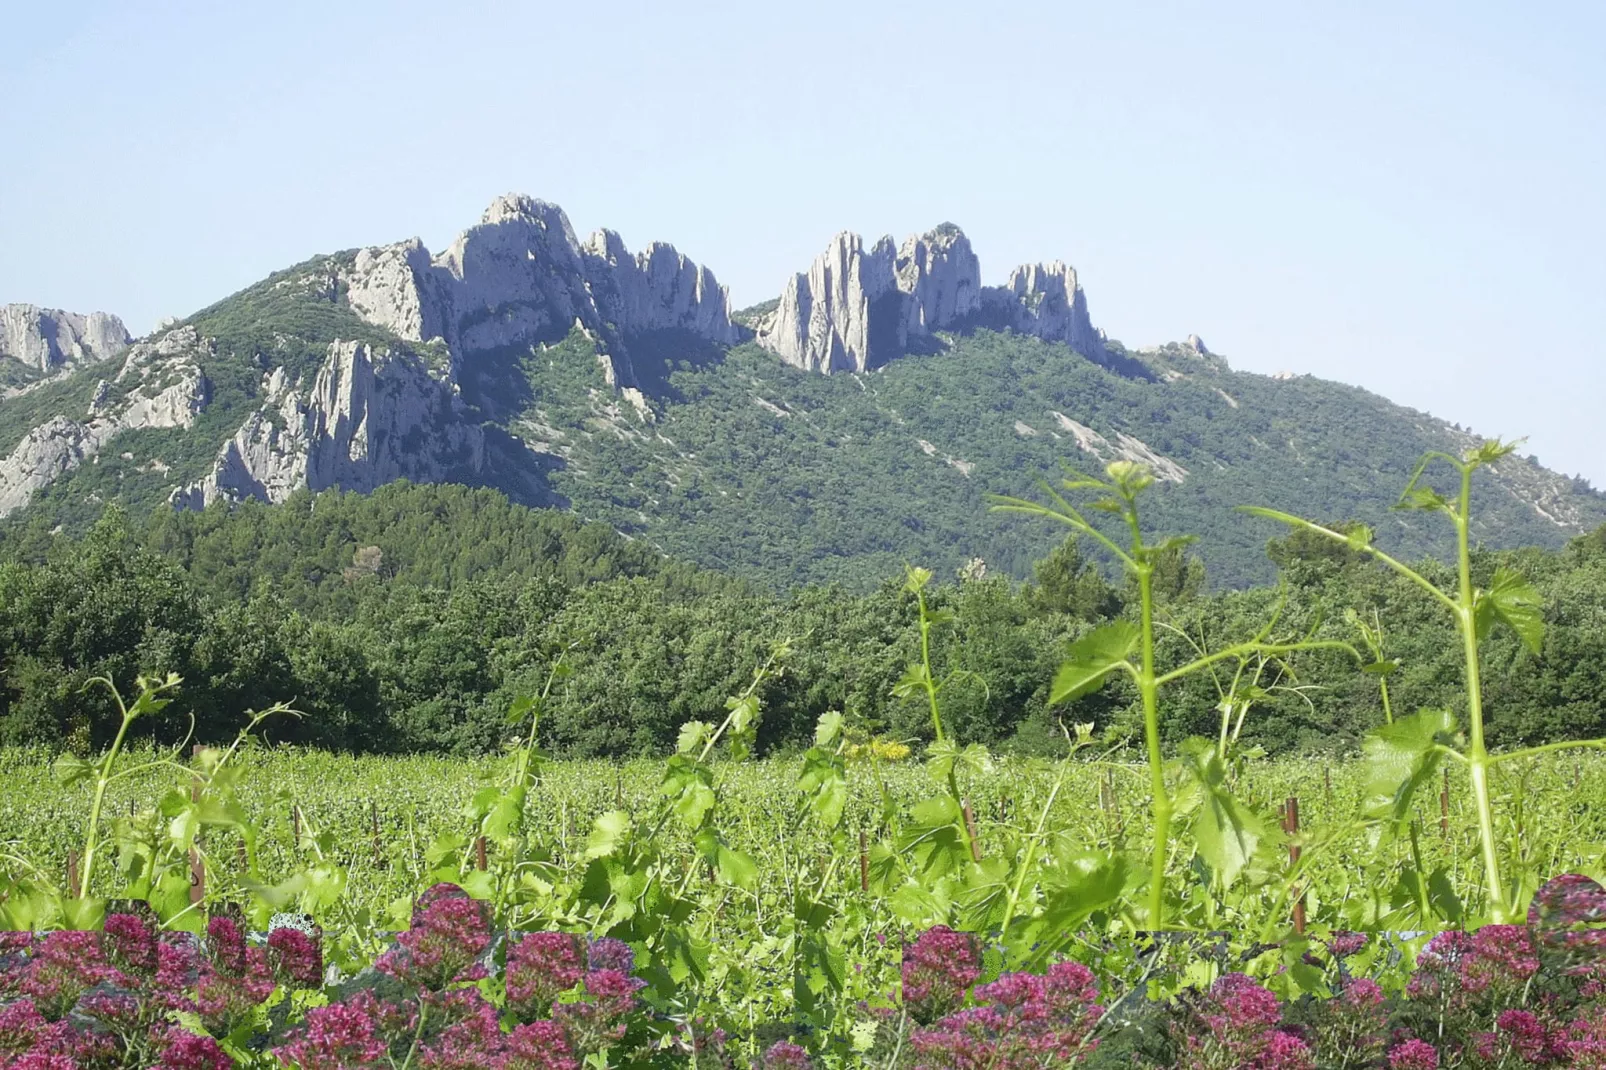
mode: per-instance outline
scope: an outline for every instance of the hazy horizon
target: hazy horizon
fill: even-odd
[[[1544,464],[1606,486],[1601,325],[1606,318],[1606,80],[1591,50],[1606,33],[1606,9],[1558,2],[1509,12],[1493,5],[1371,3],[1296,13],[1275,4],[1017,7],[1008,17],[947,1],[916,7],[828,3],[793,12],[732,5],[546,10],[523,5],[283,4],[270,16],[191,5],[62,4],[11,11],[19,59],[0,73],[0,115],[11,135],[11,166],[0,170],[0,301],[117,313],[139,334],[165,315],[183,316],[310,254],[419,236],[438,252],[498,194],[515,190],[561,204],[581,236],[600,226],[618,230],[633,250],[663,239],[715,272],[739,308],[772,297],[842,229],[900,238],[949,219],[966,229],[990,284],[1021,262],[1062,259],[1077,268],[1095,324],[1134,349],[1197,334],[1240,370],[1306,372],[1358,385],[1488,435],[1522,436]]]

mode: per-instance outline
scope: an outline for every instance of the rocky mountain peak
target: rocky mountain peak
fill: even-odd
[[[891,237],[883,237],[867,250],[860,236],[846,231],[837,235],[807,271],[788,281],[776,309],[756,322],[757,341],[792,365],[815,371],[864,371],[909,350],[931,346],[933,332],[986,325],[1068,344],[1090,359],[1103,360],[1104,344],[1088,318],[1085,299],[1073,269],[1060,262],[1017,267],[1003,287],[983,287],[978,259],[960,227],[945,222],[927,232],[909,237],[895,250]]]
[[[0,305],[0,356],[19,361],[40,374],[47,374],[63,367],[95,363],[120,355],[133,340],[119,317],[102,312],[80,314],[26,304]]]
[[[631,255],[619,235],[603,229],[581,245],[561,207],[531,197],[509,194],[493,200],[478,224],[463,232],[448,248],[433,258],[417,239],[359,252],[348,277],[348,301],[359,316],[408,340],[443,339],[459,364],[479,353],[556,341],[577,324],[601,338],[609,355],[609,377],[623,388],[637,384],[628,356],[629,337],[649,331],[682,328],[719,345],[735,341],[738,332],[730,319],[727,293],[707,268],[698,266],[666,243],[652,243],[642,254]]]

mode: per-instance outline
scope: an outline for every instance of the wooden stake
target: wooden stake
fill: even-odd
[[[970,803],[968,799],[962,801],[962,812],[970,841],[971,853],[974,861],[979,863],[982,859],[982,852],[975,817]]]
[[[1285,802],[1283,812],[1283,829],[1287,834],[1296,835],[1299,830],[1299,817],[1298,798],[1290,796]],[[1303,934],[1306,922],[1304,897],[1302,890],[1295,899],[1293,910],[1293,920],[1295,932]],[[1288,848],[1290,864],[1296,864],[1300,858],[1302,850],[1298,843],[1291,841]]]
[[[485,871],[487,867],[486,838],[482,835],[477,837],[475,842],[476,850],[476,868],[480,871]]]
[[[861,893],[867,893],[869,889],[869,865],[867,835],[862,828],[859,833],[859,840],[861,889]]]
[[[68,850],[66,864],[66,878],[69,897],[75,899],[79,897],[79,858],[77,850]]]

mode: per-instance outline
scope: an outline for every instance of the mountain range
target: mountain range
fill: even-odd
[[[1020,576],[1064,534],[987,512],[987,494],[1027,494],[1066,465],[1096,467],[1119,457],[1145,462],[1160,480],[1149,507],[1157,530],[1195,533],[1213,583],[1233,586],[1267,579],[1266,526],[1232,507],[1260,503],[1327,520],[1362,519],[1378,529],[1380,543],[1410,557],[1443,552],[1443,532],[1430,519],[1389,510],[1423,452],[1463,450],[1476,435],[1354,387],[1307,376],[1239,373],[1198,339],[1134,352],[1095,329],[1077,272],[1061,261],[1021,265],[988,286],[967,237],[949,222],[898,243],[842,232],[769,303],[737,311],[712,271],[660,242],[635,254],[610,230],[580,240],[558,206],[512,195],[499,198],[446,249],[433,255],[419,240],[313,257],[135,341],[115,316],[0,305],[0,513],[6,524],[80,530],[111,500],[137,511],[220,507],[335,487],[366,491],[398,479],[492,486],[521,503],[570,509],[672,555],[779,586],[839,580],[862,588],[898,574],[906,561],[951,570],[971,560]],[[1555,545],[1606,521],[1606,495],[1524,457],[1511,456],[1479,487],[1476,534],[1486,545]]]

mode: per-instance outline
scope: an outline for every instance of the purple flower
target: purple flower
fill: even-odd
[[[109,915],[105,921],[103,946],[111,963],[122,972],[146,975],[154,973],[158,966],[158,941],[156,932],[139,916],[125,913]]]
[[[324,973],[321,947],[318,941],[300,930],[280,927],[269,934],[267,944],[275,978],[288,987],[315,989],[321,987]]]
[[[0,1057],[21,1055],[33,1046],[50,1024],[29,999],[24,998],[0,1008]],[[4,1059],[0,1058],[0,1066],[4,1066]]]
[[[228,1070],[234,1066],[234,1061],[225,1054],[212,1037],[197,1035],[175,1027],[170,1027],[161,1036],[160,1048],[161,1056],[153,1070]]]
[[[86,931],[60,931],[50,933],[37,943],[19,986],[20,994],[29,997],[44,1016],[54,1021],[66,1016],[83,993],[101,982],[116,979],[116,973],[105,960],[101,951],[99,933]]]
[[[612,1046],[622,1039],[627,1029],[627,1018],[636,1008],[636,994],[645,983],[618,970],[608,969],[589,972],[584,977],[584,1001],[559,1004],[553,1008],[553,1019],[562,1025],[569,1039],[571,1049],[580,1054],[592,1054]]]
[[[1368,936],[1364,933],[1339,930],[1333,933],[1327,944],[1328,950],[1335,959],[1342,959],[1356,954],[1365,948],[1368,942]]]
[[[903,1005],[916,1022],[932,1022],[963,1004],[966,992],[981,976],[980,959],[973,937],[952,930],[945,926],[937,926],[921,934],[912,945],[905,947],[901,972]]]
[[[587,968],[593,971],[612,970],[627,974],[634,972],[634,953],[629,944],[615,938],[604,937],[589,941],[587,952]]]
[[[207,926],[208,944],[208,954],[216,968],[227,973],[236,975],[246,973],[246,945],[244,937],[236,923],[230,918],[219,916],[210,919]]]
[[[507,1036],[500,1059],[493,1064],[493,1070],[578,1070],[580,1063],[570,1049],[568,1039],[561,1026],[556,1022],[544,1020],[518,1026]]]
[[[478,980],[485,976],[485,970],[476,962],[491,944],[490,924],[483,904],[470,898],[454,885],[435,885],[420,898],[411,928],[397,937],[397,946],[384,954],[375,964],[376,968],[404,982],[431,990],[439,990],[454,982]]]
[[[556,932],[541,932],[524,935],[508,952],[505,972],[506,994],[509,1007],[524,1021],[549,1017],[556,998],[578,984],[585,972],[585,963],[580,941],[571,934]]]
[[[503,1041],[496,1009],[474,988],[461,988],[426,997],[428,1008],[426,1021],[445,1023],[422,1048],[420,1062],[422,1070],[482,1070],[493,1065],[502,1054]]]
[[[287,1066],[302,1070],[379,1070],[388,1066],[387,1047],[379,1026],[377,1000],[367,991],[348,1000],[308,1010],[303,1027],[291,1042],[274,1050],[273,1054]]]
[[[1090,1056],[1096,1045],[1091,1034],[1102,1012],[1097,1003],[1097,988],[1091,972],[1078,963],[1063,963],[1052,966],[1044,977],[1021,972],[1002,975],[996,982],[976,988],[977,1007],[956,1011],[913,1033],[910,1040],[919,1068],[965,1070],[974,1067],[990,1067],[994,1070],[1027,1070],[1043,1066],[1065,1066]]]
[[[1389,1049],[1387,1057],[1390,1070],[1437,1070],[1439,1063],[1438,1052],[1432,1045],[1419,1039],[1410,1039]]]
[[[762,1055],[755,1070],[812,1070],[813,1065],[805,1049],[793,1043],[782,1041],[774,1044]]]
[[[1275,1030],[1270,1033],[1255,1065],[1256,1070],[1311,1070],[1314,1064],[1310,1050],[1301,1039],[1289,1032]]]

